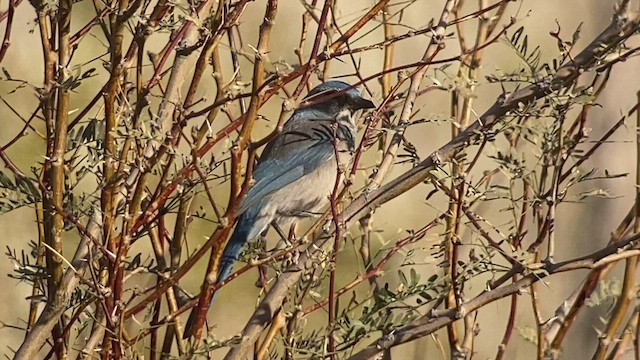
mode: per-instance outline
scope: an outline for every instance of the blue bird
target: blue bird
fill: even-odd
[[[358,91],[343,81],[328,81],[313,88],[304,99],[301,108],[297,109],[283,127],[283,131],[277,135],[267,144],[253,173],[254,183],[241,203],[238,212],[239,217],[234,232],[224,250],[217,278],[218,283],[224,281],[231,273],[233,265],[241,253],[246,243],[265,231],[274,220],[281,227],[289,226],[299,219],[321,210],[327,205],[338,175],[338,163],[342,166],[349,163],[355,149],[356,127],[354,115],[356,111],[376,107],[371,101],[362,97]],[[185,328],[185,338],[190,335],[196,311],[192,311]]]

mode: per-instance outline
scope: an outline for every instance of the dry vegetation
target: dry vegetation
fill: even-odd
[[[416,358],[524,358],[523,345],[532,346],[526,358],[549,359],[572,358],[563,349],[579,347],[591,359],[640,359],[640,306],[637,302],[640,225],[640,165],[629,154],[620,173],[592,164],[622,130],[634,135],[628,151],[640,151],[635,135],[640,119],[637,105],[608,101],[612,109],[603,117],[602,105],[615,72],[637,78],[638,70],[629,64],[638,53],[639,4],[629,0],[608,4],[610,22],[587,39],[578,27],[531,28],[521,25],[538,14],[524,10],[523,0],[429,0],[434,16],[414,16],[426,7],[420,0],[337,1],[159,0],[71,1],[11,0],[0,16],[5,38],[0,47],[2,119],[0,142],[0,223],[18,212],[31,233],[6,232],[7,256],[13,267],[8,282],[30,292],[7,307],[2,336],[14,339],[3,352],[14,359],[253,358],[404,359],[407,342],[429,344]],[[330,78],[342,78],[360,87],[379,106],[361,117],[357,153],[344,183],[331,195],[331,207],[320,217],[299,227],[294,237],[276,228],[247,248],[233,276],[214,286],[221,253],[233,228],[239,203],[251,184],[251,172],[264,144],[276,134],[310,88]],[[589,224],[566,220],[575,213],[615,199],[625,212],[621,218],[590,217],[604,233],[582,232]],[[514,60],[508,68],[485,68],[487,51],[497,47]],[[183,324],[191,310],[198,314],[193,337],[183,340]],[[209,295],[219,289],[227,313],[208,309]],[[295,49],[285,49],[278,39],[285,32],[297,39]],[[626,190],[612,194],[609,185],[630,178]],[[23,77],[19,63],[4,61],[11,56],[33,66]],[[260,286],[253,292],[232,287],[243,280]],[[435,112],[428,109],[430,98],[447,104]],[[554,46],[537,46],[540,31]],[[585,238],[571,246],[567,233]],[[448,140],[431,135],[446,128]],[[574,280],[561,282],[561,274],[572,274]],[[624,87],[633,96],[640,89]]]

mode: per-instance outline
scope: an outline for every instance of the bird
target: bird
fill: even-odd
[[[375,103],[361,95],[357,89],[345,82],[337,80],[331,80],[314,87],[305,97],[300,106],[283,125],[282,131],[267,143],[253,171],[253,186],[248,190],[237,211],[238,220],[233,233],[223,252],[216,282],[220,283],[230,276],[233,266],[240,255],[246,243],[254,239],[267,230],[272,221],[283,228],[291,225],[301,218],[312,216],[330,203],[330,197],[340,173],[339,167],[348,165],[355,150],[356,142],[356,114],[359,110],[375,108]],[[196,311],[192,311],[185,327],[185,338],[190,337],[195,317]]]

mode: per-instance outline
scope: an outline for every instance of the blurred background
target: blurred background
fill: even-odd
[[[633,176],[583,185],[583,192],[598,187],[608,189],[611,199],[590,199],[581,204],[568,202],[560,206],[557,223],[557,260],[567,259],[594,251],[608,242],[610,233],[619,223],[633,202],[635,191]],[[529,37],[530,47],[540,45],[543,62],[557,56],[556,40],[549,34],[560,26],[564,37],[569,37],[578,26],[582,26],[576,54],[610,23],[615,0],[529,0],[511,5],[502,23],[513,17]],[[42,84],[42,56],[34,9],[26,3],[17,8],[11,43],[2,66],[12,77],[25,82],[8,81],[6,75],[0,83],[0,94],[17,112],[28,117],[38,104],[34,87]],[[447,209],[447,198],[438,194],[425,201],[431,186],[420,185],[377,210],[374,216],[374,227],[379,246],[391,244],[405,235],[404,230],[421,226]],[[635,104],[640,76],[640,64],[635,57],[613,70],[612,78],[588,120],[592,139],[596,139]],[[252,313],[259,290],[254,286],[256,274],[253,270],[225,287],[209,314],[210,324],[218,324],[214,331],[217,338],[226,338],[238,333]],[[277,62],[297,64],[296,49],[298,45],[303,9],[299,1],[281,1],[269,54],[272,70]],[[635,119],[629,119],[626,126],[616,132],[612,142],[604,145],[584,168],[596,168],[614,173],[632,173],[635,168]],[[84,82],[71,96],[71,109],[82,108],[95,94],[108,75],[99,58],[107,59],[104,40],[97,29],[84,39],[74,58],[76,64],[83,64],[82,71],[97,67],[97,76]],[[611,302],[589,308],[580,314],[566,341],[561,359],[589,359],[596,346],[597,330],[602,328],[601,316],[610,310]],[[500,86],[486,83],[484,76],[495,72],[513,70],[520,62],[508,45],[500,41],[485,50],[474,111],[481,115],[502,92]],[[23,326],[29,308],[25,298],[31,294],[31,288],[8,277],[14,264],[3,256],[0,260],[0,304],[0,320],[7,325]],[[509,298],[486,306],[478,314],[479,333],[475,345],[476,359],[494,358],[507,319]],[[28,250],[27,242],[38,240],[33,208],[22,208],[0,215],[0,246]],[[578,271],[554,276],[539,287],[542,318],[551,318],[564,299],[576,288],[587,272]],[[508,347],[506,359],[531,359],[535,357],[535,344],[527,339],[535,333],[530,303],[527,296],[520,303],[516,334]],[[407,138],[416,148],[422,159],[450,139],[450,121],[430,121],[412,128]],[[413,2],[394,29],[398,35],[412,28],[424,28],[432,18],[439,17],[444,1],[421,1]],[[42,159],[45,141],[32,130],[7,152],[15,163],[26,172]],[[446,334],[439,331],[435,337],[428,337],[394,349],[398,359],[440,359],[441,354],[436,345],[438,338],[446,345]],[[414,246],[416,268],[424,278],[441,271],[431,249],[443,233],[442,226]],[[419,98],[416,107],[425,119],[449,119],[450,95],[447,91],[433,91]],[[242,20],[244,48],[249,54],[257,39],[257,29],[264,13],[264,1],[251,2]],[[420,60],[430,38],[426,36],[418,36],[395,44],[394,66]],[[355,263],[354,243],[348,241],[338,260],[340,280],[344,286],[362,270],[362,264]],[[24,125],[5,104],[0,104],[0,146],[14,137]],[[350,23],[375,2],[369,0],[337,1],[338,22]],[[282,98],[275,96],[259,112],[269,121],[261,121],[254,133],[255,139],[271,130],[278,117]],[[372,50],[357,55],[364,77],[382,70],[383,50]],[[0,349],[8,358],[23,340],[23,333],[5,325],[0,331]],[[187,240],[192,250],[205,241],[213,229],[209,223],[194,221]],[[374,22],[363,29],[352,46],[362,46],[383,40],[382,28]],[[87,0],[74,4],[73,31],[94,17],[93,6]],[[188,290],[197,293],[201,284],[205,263],[200,265],[180,282]],[[340,77],[353,74],[353,66],[348,58],[331,61],[330,77]],[[496,225],[500,225],[501,214],[495,204],[487,203],[477,210]],[[209,73],[199,95],[210,100],[215,96],[215,84]],[[454,63],[442,73],[430,69],[428,75],[447,82],[445,74],[455,77],[459,65]],[[455,39],[449,39],[445,50],[438,55],[442,58],[457,55],[460,47]],[[166,43],[167,34],[158,34],[147,47],[152,52]],[[477,295],[484,287],[488,278],[479,278],[465,291]],[[249,61],[242,60],[240,80],[251,81],[251,67]],[[375,80],[368,83],[373,92],[371,96],[378,104],[381,99],[380,84]],[[386,178],[391,179],[409,169],[411,164],[397,164]],[[469,39],[475,38],[476,22],[469,22],[464,28]],[[69,254],[74,250],[77,239],[70,235],[67,244]],[[394,270],[378,281],[394,282],[397,277]],[[313,328],[316,315],[325,319],[325,314],[320,311],[308,319],[309,329]],[[468,2],[462,14],[478,9],[476,2]],[[221,186],[214,191],[225,200],[228,188]],[[137,283],[141,286],[151,283],[152,277],[141,276]],[[483,157],[479,170],[489,168],[492,160]],[[399,258],[386,266],[392,270],[401,265]],[[371,154],[364,160],[371,164],[376,162],[377,154]],[[44,125],[39,121],[34,127],[43,134]],[[91,116],[100,118],[100,109],[96,108]],[[486,155],[496,151],[490,143]],[[483,174],[474,172],[471,177],[476,180]],[[207,200],[196,198],[196,207]],[[363,173],[357,181],[362,184],[366,178]],[[360,230],[352,229],[354,238]]]

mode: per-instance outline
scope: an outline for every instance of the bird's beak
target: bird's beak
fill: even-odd
[[[376,108],[376,105],[370,100],[360,97],[356,99],[355,104],[356,105],[358,109],[369,109]]]

